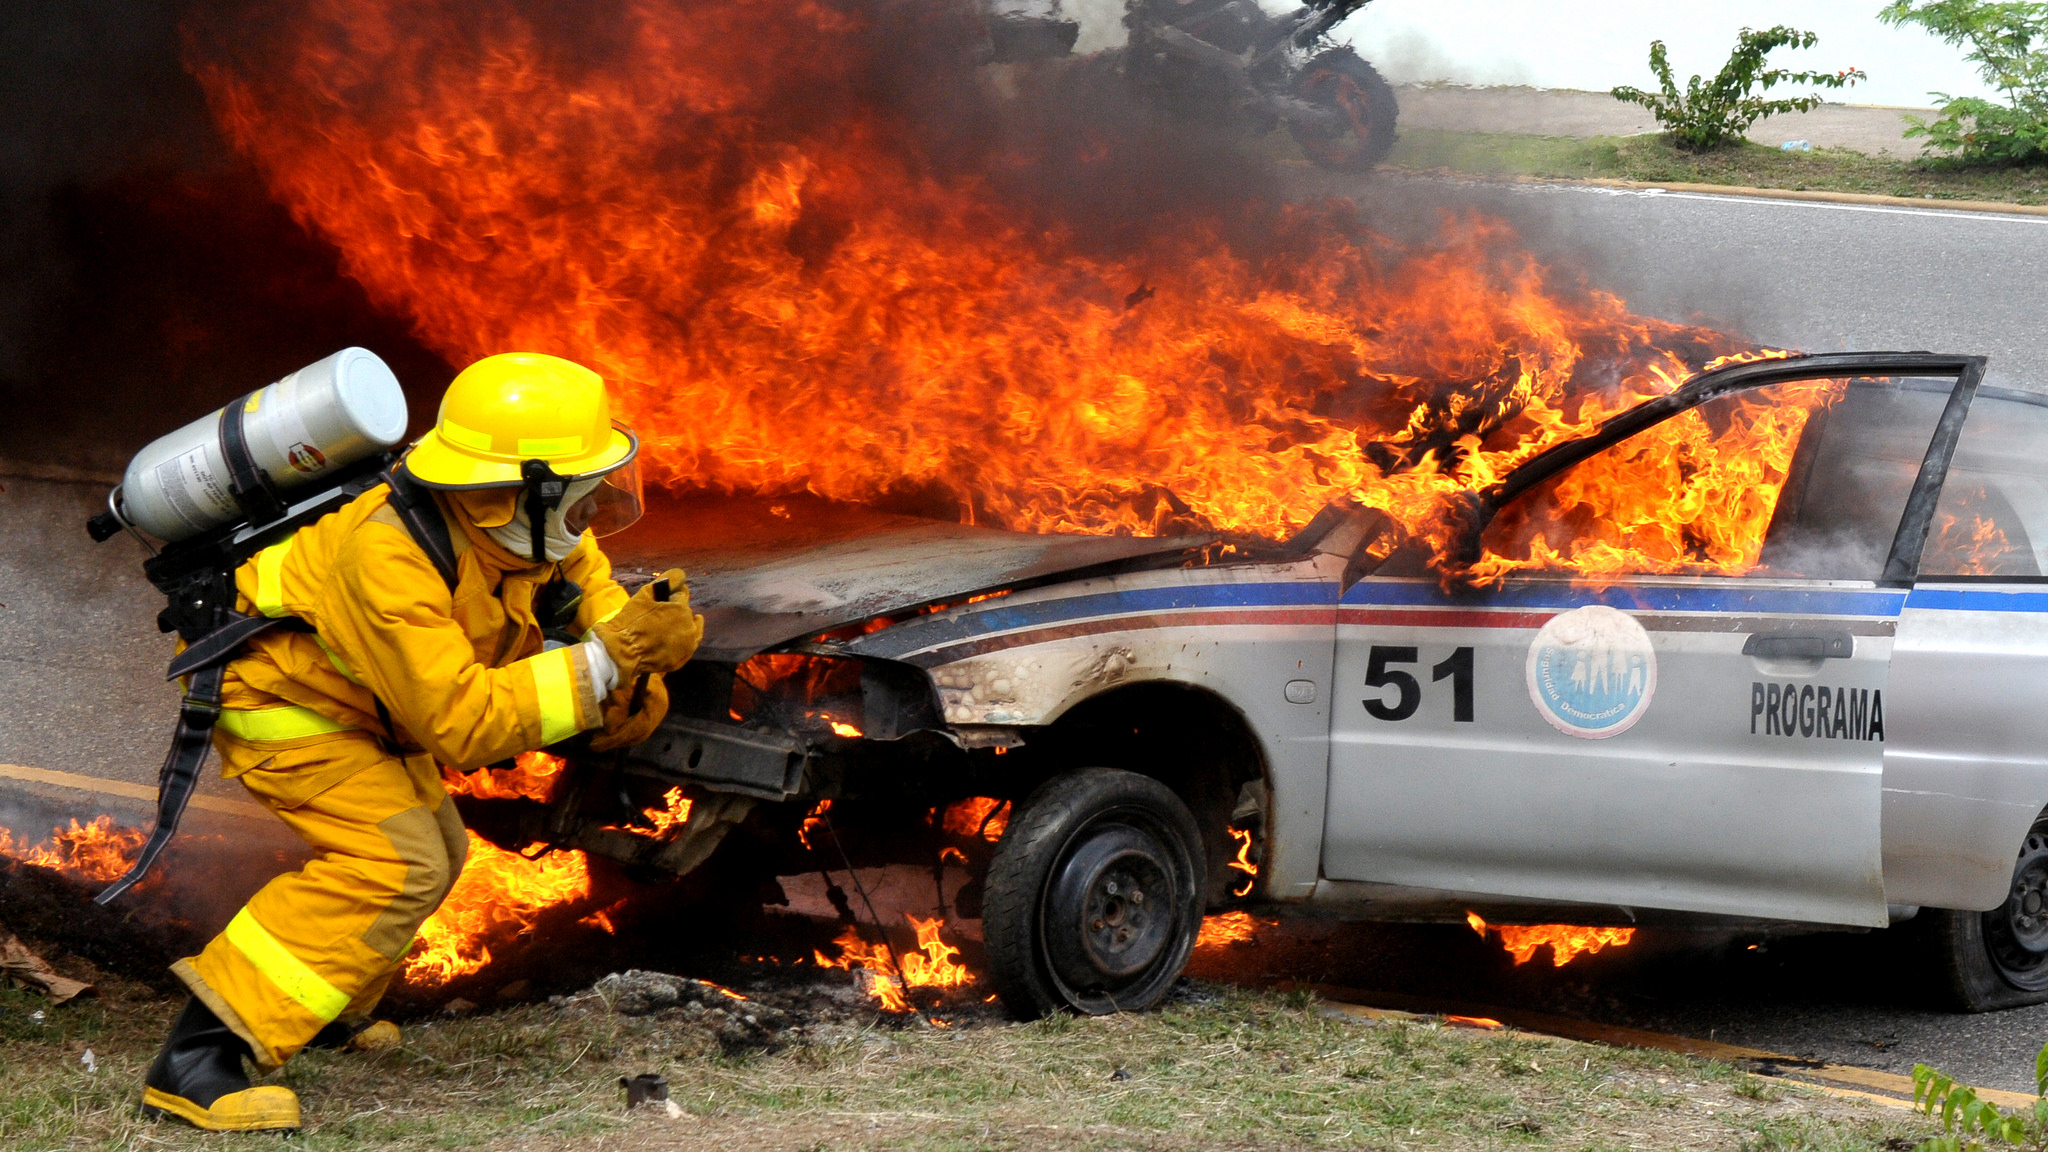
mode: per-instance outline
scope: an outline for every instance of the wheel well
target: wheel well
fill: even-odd
[[[1188,806],[1203,831],[1208,869],[1209,905],[1223,904],[1235,874],[1225,868],[1237,851],[1228,829],[1245,785],[1256,782],[1260,808],[1259,843],[1265,844],[1269,789],[1268,766],[1248,722],[1227,699],[1204,689],[1173,683],[1144,683],[1109,690],[1069,709],[1047,732],[1059,760],[1069,767],[1115,767],[1139,773],[1166,783]]]

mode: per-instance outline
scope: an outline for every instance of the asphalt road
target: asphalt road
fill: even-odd
[[[1922,349],[1988,354],[1992,383],[2048,389],[2048,218],[1563,187],[1386,180],[1365,184],[1302,173],[1300,191],[1351,194],[1388,232],[1426,235],[1442,208],[1474,207],[1508,214],[1551,264],[1662,318],[1715,325],[1764,344],[1813,350]],[[1253,968],[1293,968],[1291,975],[1359,986],[1424,990],[1459,972],[1466,994],[1901,1072],[1924,1059],[1983,1085],[2031,1091],[2031,1057],[2048,1034],[2048,1007],[1972,1018],[1915,1007],[1912,984],[1881,935],[1775,943],[1760,952],[1695,938],[1646,939],[1640,947],[1558,969],[1512,968],[1460,929],[1369,929],[1311,926],[1239,958]],[[92,546],[79,527],[105,494],[100,487],[4,477],[0,513],[10,537],[0,564],[0,761],[141,783],[154,781],[177,695],[160,677],[168,647],[150,625],[157,603],[138,573],[139,552],[126,540]],[[0,783],[0,823],[30,834],[64,796]]]
[[[1560,274],[1582,273],[1589,285],[1618,295],[1639,313],[1673,321],[1705,324],[1766,345],[1807,351],[1922,350],[1987,355],[1988,383],[2048,390],[2048,216],[1798,201],[1553,184],[1503,184],[1393,178],[1364,182],[1303,171],[1295,178],[1300,192],[1323,191],[1353,197],[1376,223],[1396,235],[1427,238],[1443,209],[1491,210],[1516,222],[1525,240]]]

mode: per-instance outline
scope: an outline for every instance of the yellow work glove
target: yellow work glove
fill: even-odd
[[[679,569],[672,569],[640,589],[616,615],[592,627],[592,634],[603,643],[618,671],[620,686],[630,686],[642,675],[662,676],[679,668],[691,658],[703,637],[703,618],[691,610],[684,573]],[[666,582],[671,598],[665,601],[656,598],[655,589]]]
[[[651,675],[639,689],[631,685],[622,686],[608,695],[602,705],[602,731],[589,742],[593,752],[603,752],[634,745],[648,738],[666,715],[669,703],[665,680]]]

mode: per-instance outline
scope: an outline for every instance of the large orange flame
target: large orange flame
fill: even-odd
[[[622,413],[641,429],[652,475],[675,485],[868,501],[910,491],[971,521],[1026,529],[1146,533],[1202,527],[1284,536],[1342,497],[1384,509],[1428,536],[1446,494],[1483,487],[1538,450],[1678,381],[1735,344],[1712,333],[1651,320],[1539,263],[1499,220],[1448,215],[1431,243],[1398,242],[1369,229],[1349,202],[1221,207],[1217,188],[1103,236],[1100,215],[1045,208],[1016,192],[1050,155],[1080,172],[1150,138],[1092,129],[1059,146],[1013,134],[1014,109],[953,45],[966,0],[740,0],[714,5],[605,0],[562,29],[511,0],[270,0],[266,36],[235,20],[188,29],[189,57],[222,126],[296,215],[338,246],[345,270],[454,363],[512,348],[551,351],[590,362],[615,384]],[[940,109],[993,142],[978,150],[928,123]],[[1748,545],[1708,533],[1711,564],[1737,564]],[[1057,93],[1060,73],[1020,74],[1038,94]],[[1647,548],[1639,562],[1672,565],[1671,549]],[[1756,527],[1753,505],[1727,537]],[[1638,562],[1571,555],[1592,566]]]

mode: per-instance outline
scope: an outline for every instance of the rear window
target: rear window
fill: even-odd
[[[1921,578],[1955,576],[2040,578],[2048,563],[2048,463],[2048,396],[1985,388],[1975,397],[1945,480],[1921,563]]]

